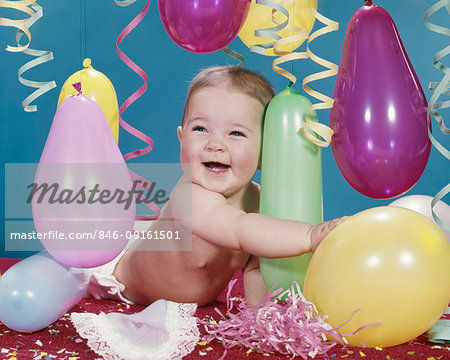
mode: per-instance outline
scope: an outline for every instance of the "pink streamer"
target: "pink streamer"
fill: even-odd
[[[256,306],[248,306],[245,299],[234,307],[234,302],[230,292],[235,282],[230,282],[227,295],[227,317],[223,316],[217,309],[216,311],[223,320],[210,322],[202,320],[198,321],[204,325],[209,336],[204,340],[208,342],[215,338],[221,340],[225,348],[225,352],[222,356],[223,360],[226,356],[226,350],[239,344],[249,348],[270,353],[276,351],[282,354],[301,357],[305,359],[319,355],[324,355],[335,343],[325,341],[325,334],[333,335],[342,341],[341,336],[324,321],[325,317],[318,314],[313,304],[306,301],[297,286],[297,292],[293,288],[280,295],[282,288],[274,292],[270,291],[264,300]],[[276,300],[276,296],[282,297],[287,294],[285,303]]]
[[[282,289],[271,290],[263,301],[255,306],[248,306],[245,299],[234,307],[234,300],[231,296],[231,291],[235,281],[231,281],[227,293],[227,318],[216,308],[215,310],[221,318],[218,322],[199,319],[199,323],[203,324],[208,335],[204,340],[208,342],[216,338],[222,341],[225,350],[221,360],[226,358],[227,349],[239,344],[249,348],[270,353],[276,351],[282,354],[301,357],[305,359],[326,354],[336,343],[327,341],[325,335],[331,336],[341,343],[346,343],[345,336],[352,335],[368,327],[380,324],[374,323],[363,326],[350,334],[339,334],[340,328],[350,321],[358,310],[343,324],[337,328],[333,328],[325,322],[326,316],[319,314],[313,303],[306,301],[301,292],[298,284],[294,284],[292,288],[282,293]],[[277,299],[287,296],[285,302],[281,302]]]
[[[116,49],[119,56],[125,64],[135,72],[144,80],[144,84],[136,91],[124,101],[119,110],[119,123],[126,131],[148,144],[145,148],[130,152],[123,157],[125,161],[141,156],[151,151],[153,147],[153,140],[148,136],[130,125],[123,120],[121,116],[123,112],[143,94],[147,90],[148,80],[147,74],[127,56],[120,50],[119,45],[128,34],[138,25],[148,12],[149,6],[149,0],[147,2],[142,11],[128,24],[118,37],[116,43]],[[154,220],[158,218],[161,211],[153,202],[146,205],[156,214],[154,215],[136,216],[136,220]],[[137,189],[145,190],[151,188],[151,182],[147,181],[135,173],[130,170],[130,173],[133,180],[141,180],[140,184],[148,183],[148,188],[142,186],[138,186]]]

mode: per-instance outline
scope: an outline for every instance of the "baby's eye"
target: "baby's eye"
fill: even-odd
[[[229,135],[236,136],[240,136],[245,137],[247,136],[243,133],[239,131],[233,131],[229,133],[231,134]]]
[[[207,130],[202,126],[196,125],[198,126],[194,126],[192,130],[195,131],[203,132]]]

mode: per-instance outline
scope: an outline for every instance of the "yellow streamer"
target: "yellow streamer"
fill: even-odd
[[[321,147],[325,147],[329,146],[334,131],[326,125],[310,121],[309,113],[319,109],[329,109],[333,107],[334,103],[333,99],[313,89],[307,85],[308,83],[329,77],[337,75],[338,70],[338,66],[335,64],[319,57],[312,52],[310,48],[311,41],[323,35],[333,31],[337,31],[339,27],[338,23],[327,18],[317,12],[314,8],[310,6],[310,10],[317,20],[326,25],[326,26],[316,31],[309,36],[307,43],[307,54],[310,59],[320,65],[329,69],[308,76],[303,79],[303,88],[306,93],[322,101],[322,103],[313,104],[308,111],[305,125],[302,129],[303,135],[311,142]],[[325,140],[321,140],[314,136],[309,130],[323,138]]]
[[[296,83],[297,79],[293,74],[279,66],[281,64],[290,61],[309,58],[306,52],[285,51],[279,50],[283,45],[292,44],[305,41],[308,38],[309,32],[305,29],[300,28],[293,25],[286,24],[285,29],[295,34],[278,40],[273,43],[273,53],[280,56],[273,60],[272,67],[273,71],[289,79],[292,83]],[[278,10],[274,9],[272,11],[272,21],[280,26],[281,21],[277,19],[275,15]],[[281,0],[279,4],[280,6],[284,7],[298,0]]]
[[[6,50],[12,52],[19,52],[23,51],[27,49],[31,41],[31,34],[25,23],[28,19],[15,20],[4,18],[0,18],[0,26],[14,27],[26,34],[28,38],[28,44],[21,46],[7,46]],[[34,4],[37,0],[22,0],[18,1],[0,0],[0,7],[9,8],[24,12],[31,17],[35,12],[27,6]]]
[[[284,27],[293,33],[294,35],[274,41],[273,46],[273,52],[281,57],[274,59],[272,67],[274,71],[290,80],[292,83],[296,83],[297,79],[293,74],[278,65],[290,61],[309,58],[320,65],[329,69],[308,76],[303,79],[303,88],[306,93],[323,102],[312,105],[307,113],[305,125],[302,129],[303,135],[311,142],[318,146],[323,147],[329,146],[334,131],[326,125],[316,122],[311,121],[309,114],[313,111],[320,109],[328,109],[333,107],[333,99],[311,88],[308,83],[336,75],[338,69],[337,65],[323,59],[313,53],[309,46],[313,40],[327,33],[338,30],[339,24],[327,18],[320,14],[311,6],[311,2],[308,1],[310,11],[314,18],[327,26],[316,31],[310,35],[308,31],[288,24]],[[278,50],[282,46],[288,44],[306,40],[307,39],[307,52],[289,52]],[[275,17],[275,13],[280,10],[274,8],[272,11],[272,20],[276,25],[281,25],[281,21]],[[282,0],[278,3],[282,8],[298,0]]]

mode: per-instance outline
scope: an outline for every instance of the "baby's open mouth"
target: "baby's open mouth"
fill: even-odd
[[[218,162],[203,162],[203,165],[210,170],[217,172],[223,172],[229,169],[230,167],[230,165],[225,164]]]

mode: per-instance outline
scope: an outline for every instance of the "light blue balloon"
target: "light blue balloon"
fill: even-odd
[[[68,267],[59,263],[45,251],[24,259],[7,270],[0,278],[0,321],[13,330],[25,332],[31,332],[43,329],[55,321],[78,302],[86,292],[88,283],[88,278],[82,271]]]

